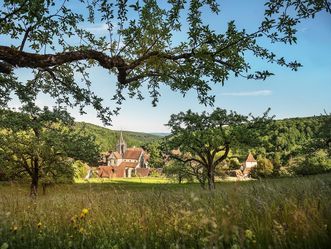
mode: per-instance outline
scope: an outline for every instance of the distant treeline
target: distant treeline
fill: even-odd
[[[95,136],[97,144],[99,145],[102,151],[114,150],[116,148],[116,144],[119,138],[121,131],[117,131],[102,127],[88,123],[81,122],[77,122],[76,125],[77,129],[81,129],[84,128],[84,132]],[[159,136],[147,133],[134,132],[128,131],[123,131],[123,138],[127,143],[129,148],[135,146],[137,147],[142,146],[156,140],[160,138]]]

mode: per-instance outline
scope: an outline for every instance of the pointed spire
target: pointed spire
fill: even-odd
[[[125,141],[124,140],[123,135],[121,130],[120,135],[120,137],[118,141],[116,147],[117,147],[117,151],[122,155],[123,158],[125,152],[127,148],[127,145]]]
[[[123,134],[122,135],[122,131],[121,129],[120,136],[119,143],[124,143]]]

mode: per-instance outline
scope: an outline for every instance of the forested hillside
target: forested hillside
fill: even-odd
[[[322,126],[324,125],[328,117],[326,116],[314,116],[316,117],[294,118],[280,120],[276,120],[268,125],[267,130],[259,132],[263,142],[261,147],[257,149],[257,152],[271,156],[279,153],[281,157],[281,160],[285,162],[291,159],[292,157],[311,152],[312,142],[317,139],[320,135]]]
[[[102,127],[88,123],[81,122],[77,122],[76,125],[77,129],[83,129],[87,133],[96,136],[96,141],[100,146],[102,151],[112,150],[115,149],[116,143],[120,135],[120,131],[117,131]],[[160,138],[159,136],[146,133],[135,132],[129,131],[123,131],[123,138],[128,143],[128,147],[137,146],[141,146],[156,140]]]
[[[294,118],[279,120],[275,120],[268,124],[265,128],[257,132],[261,142],[258,147],[252,148],[239,148],[236,152],[239,158],[243,161],[249,150],[261,159],[269,161],[269,165],[273,168],[269,170],[273,175],[284,174],[286,175],[294,173],[299,174],[309,174],[325,172],[331,170],[331,160],[330,156],[331,140],[331,120],[330,115],[324,115],[320,116],[299,118]]]

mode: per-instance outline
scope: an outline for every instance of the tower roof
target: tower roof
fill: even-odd
[[[246,162],[257,162],[251,153],[249,153],[247,157]]]
[[[120,140],[119,138],[120,143],[125,143],[125,141],[124,141],[122,132],[121,130],[120,136]]]
[[[122,130],[120,133],[120,136],[117,142],[117,146],[118,145],[126,144],[126,143],[123,137]]]

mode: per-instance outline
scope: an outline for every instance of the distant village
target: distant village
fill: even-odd
[[[128,148],[125,139],[124,141],[122,131],[118,140],[116,144],[116,149],[112,150],[102,153],[101,158],[96,169],[96,176],[100,178],[122,178],[141,177],[145,177],[149,176],[153,170],[158,172],[158,173],[162,174],[162,168],[157,168],[157,169],[149,167],[148,163],[149,161],[149,154],[142,148],[138,147],[134,147]],[[251,170],[256,166],[257,166],[257,162],[252,153],[249,153],[246,158],[246,159],[241,165],[240,169],[236,170],[229,170],[228,172],[229,176],[235,177],[239,180],[249,178]],[[87,180],[93,176],[92,172],[92,168],[90,168],[86,177],[84,178]]]
[[[114,177],[119,178],[124,177],[129,178],[133,176],[139,176],[143,177],[148,176],[150,172],[150,168],[148,166],[148,161],[149,157],[147,153],[141,148],[135,148],[137,147],[129,148],[128,149],[127,144],[123,138],[123,135],[121,131],[120,137],[116,145],[116,151],[108,151],[102,155],[102,159],[99,163],[98,170],[98,176],[104,178],[112,178]]]

